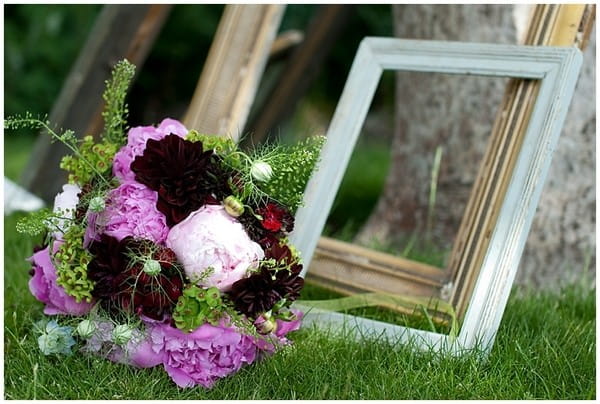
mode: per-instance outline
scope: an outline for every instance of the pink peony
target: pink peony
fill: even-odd
[[[163,243],[166,239],[168,232],[165,216],[155,208],[158,196],[157,192],[151,190],[145,186],[134,181],[128,181],[109,192],[106,203],[106,208],[98,214],[88,213],[88,224],[84,244],[88,245],[92,239],[97,239],[99,234],[105,233],[120,240],[128,236],[150,240],[156,243]]]
[[[56,270],[51,260],[49,246],[41,250],[36,252],[29,260],[32,264],[33,277],[29,280],[29,288],[34,297],[46,305],[43,312],[48,315],[60,314],[81,315],[88,313],[91,309],[94,303],[87,303],[83,301],[78,304],[73,296],[67,295],[63,288],[57,284],[57,277]],[[57,249],[58,245],[56,242],[55,246]]]
[[[161,324],[154,327],[151,332],[152,346],[152,351],[148,353],[152,359],[152,353],[162,352],[162,359],[165,370],[177,385],[181,387],[191,387],[198,384],[208,388],[212,386],[216,380],[238,371],[244,363],[250,364],[256,359],[258,350],[253,337],[239,333],[235,328],[226,326],[213,326],[209,324],[204,324],[191,333],[187,334],[167,324]]]
[[[57,224],[59,230],[53,232],[54,239],[62,239],[63,232],[70,224],[69,219],[73,219],[79,198],[78,194],[82,191],[76,184],[66,184],[62,186],[63,191],[57,194],[55,198],[53,212],[58,214],[60,210],[60,215],[64,217],[64,219],[60,219]]]
[[[149,139],[160,140],[170,134],[175,134],[181,137],[187,136],[188,130],[181,123],[173,119],[165,118],[158,127],[150,126],[139,126],[130,129],[128,133],[128,143],[120,149],[115,155],[113,162],[113,174],[122,181],[131,181],[135,179],[135,174],[131,171],[130,166],[136,156],[142,155],[146,147],[146,143]]]
[[[259,245],[250,239],[241,223],[229,215],[221,205],[206,205],[191,213],[184,221],[173,227],[170,231],[165,244],[174,251],[191,281],[206,287],[214,286],[223,291],[228,291],[233,283],[247,276],[247,270],[255,267],[264,256],[264,252]]]
[[[168,322],[156,323],[149,331],[151,343],[145,341],[136,347],[133,364],[142,367],[154,366],[157,361],[157,354],[161,356],[164,368],[176,384],[181,387],[192,387],[199,384],[209,389],[216,380],[231,374],[239,370],[243,364],[250,364],[259,358],[260,353],[271,353],[279,346],[290,343],[284,336],[289,332],[299,328],[300,320],[285,322],[278,320],[278,332],[269,336],[264,339],[240,333],[234,326],[227,325],[223,321],[218,327],[206,323],[190,333],[185,333],[178,329],[170,326]]]

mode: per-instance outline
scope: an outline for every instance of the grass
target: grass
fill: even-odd
[[[14,228],[18,214],[5,218],[4,370],[6,399],[595,399],[595,291],[580,285],[566,286],[560,294],[517,291],[511,296],[493,351],[487,360],[478,360],[475,355],[458,358],[443,357],[430,352],[418,353],[405,346],[392,346],[373,340],[355,341],[348,337],[331,335],[326,331],[304,328],[293,335],[294,345],[279,353],[275,358],[257,363],[218,383],[209,392],[200,387],[186,390],[178,389],[162,369],[136,369],[89,356],[47,357],[39,352],[31,324],[41,318],[42,306],[27,291],[28,265],[23,258],[29,255],[35,241],[15,233]],[[327,298],[333,295],[308,284],[304,298]]]
[[[430,352],[417,353],[407,346],[391,346],[380,341],[353,339],[347,336],[334,336],[323,330],[303,329],[293,334],[294,345],[280,352],[275,358],[257,363],[218,383],[209,392],[200,387],[184,390],[177,388],[161,368],[137,369],[89,356],[47,357],[40,353],[31,325],[42,317],[42,305],[29,294],[27,287],[29,266],[25,260],[36,242],[13,231],[19,214],[4,218],[4,365],[5,399],[594,399],[596,395],[595,291],[583,282],[567,286],[557,293],[521,289],[513,291],[500,327],[494,348],[487,360],[479,360],[475,354],[459,358],[444,357]],[[353,156],[330,219],[332,234],[349,240],[373,207],[384,181],[372,182],[373,178],[384,178],[387,167],[382,147],[370,144]],[[5,174],[16,180],[24,166],[33,139],[8,136],[5,140]],[[375,308],[354,309],[353,314],[430,330],[426,317],[408,317]],[[443,260],[444,252],[407,240],[402,254],[437,265]],[[303,299],[331,299],[335,294],[308,284],[303,292]],[[369,173],[359,168],[372,161]],[[379,250],[391,251],[392,246],[378,245]]]

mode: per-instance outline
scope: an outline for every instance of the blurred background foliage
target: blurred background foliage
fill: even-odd
[[[102,5],[64,5],[42,4],[32,5],[5,5],[4,34],[4,115],[9,116],[27,111],[41,115],[49,112],[101,9]],[[223,10],[224,5],[174,5],[144,64],[141,68],[128,98],[130,109],[130,126],[153,124],[166,116],[181,117],[191,99]],[[393,74],[384,74],[365,125],[365,132],[360,139],[333,207],[326,232],[349,240],[369,215],[382,189],[389,162],[389,144],[393,128],[392,118],[394,91]],[[391,5],[354,5],[340,35],[307,93],[299,102],[295,113],[278,131],[279,140],[294,139],[311,134],[324,134],[332,116],[360,41],[366,36],[393,36]],[[5,176],[17,180],[26,164],[36,133],[24,131],[4,137],[5,155],[14,156],[5,160]],[[320,6],[295,4],[287,6],[279,31],[296,29],[304,31]]]
[[[4,67],[5,71],[5,116],[28,110],[35,113],[45,113],[49,111],[100,10],[100,5],[20,5],[4,5],[5,13],[4,27],[5,39]],[[130,94],[131,125],[140,124],[145,110],[159,110],[162,117],[170,111],[185,107],[191,98],[223,10],[223,5],[175,5],[172,10],[143,67]],[[327,57],[319,75],[311,87],[308,97],[329,104],[334,108],[360,41],[365,36],[392,36],[391,6],[387,5],[356,5],[353,10],[338,42]],[[297,4],[287,6],[280,30],[305,29],[318,6]],[[377,102],[384,96],[388,102],[393,98],[393,89],[389,86],[387,91],[378,96]]]

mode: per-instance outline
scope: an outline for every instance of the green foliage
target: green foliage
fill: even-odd
[[[179,298],[174,312],[173,317],[176,327],[185,332],[190,332],[207,322],[213,325],[217,325],[222,317],[226,309],[225,305],[221,299],[219,290],[215,287],[204,289],[195,285],[191,284],[184,289],[182,294]]]
[[[111,161],[112,155],[109,159],[110,152],[114,155],[113,147],[109,146],[101,146],[95,150],[106,154],[96,156],[93,147],[93,139],[89,136],[82,139],[82,146],[80,149],[80,143],[72,130],[54,131],[47,120],[33,117],[31,113],[27,112],[24,116],[11,116],[5,119],[4,123],[5,129],[16,130],[22,128],[28,128],[34,130],[41,129],[47,132],[51,137],[52,141],[59,141],[65,145],[73,153],[73,157],[62,164],[66,167],[72,167],[76,172],[85,176],[85,178],[94,176],[105,183],[109,182],[106,178],[111,176],[109,168],[105,161]],[[105,163],[99,163],[100,160]]]
[[[68,295],[72,296],[79,302],[83,300],[91,303],[92,297],[91,292],[94,287],[94,282],[87,277],[87,266],[93,257],[83,246],[83,238],[85,231],[85,226],[72,224],[63,235],[64,241],[54,255],[54,263],[57,273],[57,283],[63,287]]]
[[[22,218],[17,222],[16,227],[17,232],[26,234],[30,236],[36,236],[45,233],[48,229],[48,225],[56,216],[51,210],[44,208],[37,211],[31,212]]]
[[[135,66],[126,60],[121,60],[113,67],[111,79],[106,81],[106,87],[103,96],[105,103],[105,109],[102,114],[104,121],[104,131],[102,136],[106,144],[110,144],[116,148],[121,146],[126,143],[126,136],[128,108],[125,99],[130,84],[135,74]]]
[[[223,136],[211,135],[202,134],[195,130],[192,130],[186,135],[185,139],[192,142],[201,141],[204,150],[214,150],[216,154],[222,158],[225,164],[236,169],[241,169],[241,160],[240,156],[237,152],[237,145],[231,138]]]
[[[27,110],[39,113],[50,111],[67,75],[76,59],[101,8],[100,4],[74,5],[40,4],[5,4],[4,9],[4,106],[5,116],[11,115]]]
[[[269,164],[274,172],[269,182],[258,182],[257,187],[274,199],[289,207],[294,211],[302,204],[304,190],[317,163],[321,148],[325,140],[324,136],[312,136],[292,146],[283,145],[269,146],[257,150],[251,158],[255,161],[263,161]]]
[[[77,152],[73,155],[67,155],[62,158],[60,165],[61,168],[69,172],[68,182],[81,185],[90,182],[94,177],[98,176],[104,178],[108,181],[112,175],[111,166],[112,168],[112,161],[117,150],[116,145],[104,139],[101,143],[95,143],[92,136],[85,136],[81,141],[77,147]]]

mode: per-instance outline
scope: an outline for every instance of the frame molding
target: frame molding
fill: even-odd
[[[516,160],[501,205],[490,209],[497,209],[498,219],[492,227],[492,231],[458,337],[454,338],[448,336],[337,313],[309,309],[305,317],[305,324],[313,323],[337,329],[350,328],[360,335],[382,335],[403,342],[414,340],[419,346],[455,352],[477,346],[488,352],[491,348],[507,301],[555,147],[572,97],[582,61],[581,53],[577,48],[504,45],[367,37],[361,42],[327,134],[327,139],[321,153],[322,163],[309,181],[305,194],[305,205],[297,213],[295,230],[291,236],[291,241],[302,254],[305,263],[304,276],[308,268],[341,181],[383,71],[390,70],[521,78],[539,82],[539,91],[521,144],[516,153]]]

